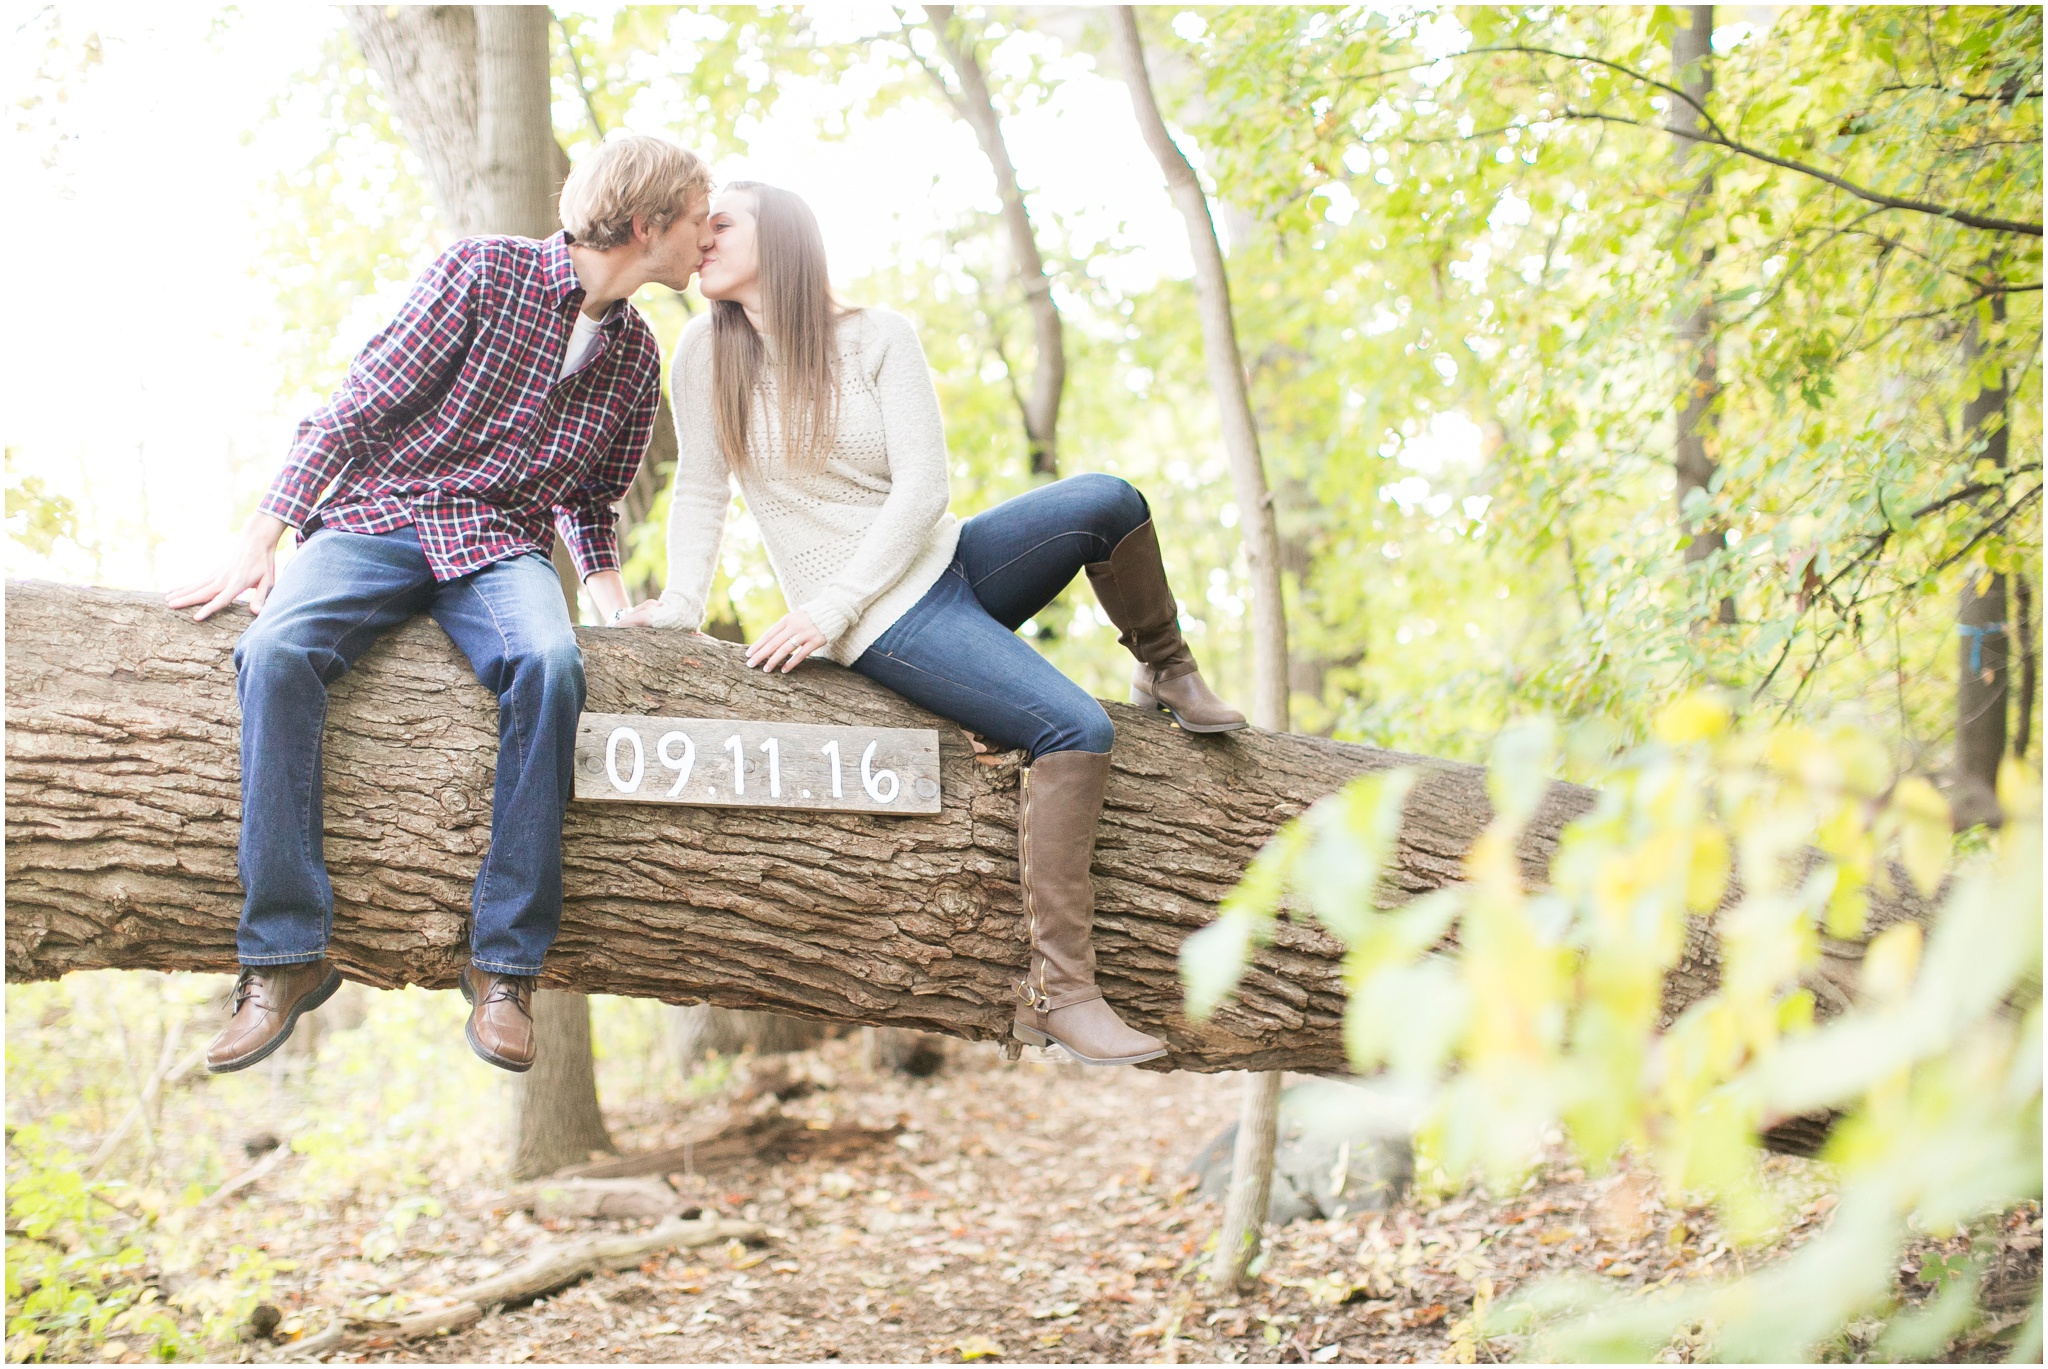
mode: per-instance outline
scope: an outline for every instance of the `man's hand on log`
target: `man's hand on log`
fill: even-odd
[[[746,664],[751,668],[757,666],[767,672],[773,672],[779,663],[784,674],[792,670],[807,657],[827,645],[827,640],[808,615],[798,610],[786,614],[760,640],[749,647]]]
[[[275,557],[277,544],[288,526],[275,516],[259,512],[251,518],[224,568],[208,579],[180,588],[167,595],[166,602],[172,609],[204,604],[192,617],[201,622],[247,593],[250,612],[259,615],[276,578]]]
[[[660,606],[659,599],[650,599],[629,608],[623,608],[607,619],[606,625],[613,627],[653,626],[654,617]],[[698,628],[692,628],[686,633],[689,637],[706,641],[717,640]]]
[[[608,626],[618,627],[641,626],[651,625],[653,616],[659,605],[659,600],[651,599],[620,611],[615,615],[607,618]]]

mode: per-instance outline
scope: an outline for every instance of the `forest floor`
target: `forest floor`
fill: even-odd
[[[1010,1064],[989,1044],[949,1043],[945,1068],[924,1079],[874,1069],[858,1032],[799,1054],[688,1067],[663,1055],[659,1005],[597,1002],[601,1089],[614,1139],[630,1154],[659,1150],[725,1128],[778,1137],[768,1151],[701,1143],[668,1182],[679,1206],[761,1225],[767,1239],[664,1254],[424,1342],[358,1337],[329,1362],[1389,1362],[1515,1358],[1517,1342],[1473,1340],[1472,1308],[1557,1272],[1591,1275],[1618,1292],[1737,1274],[1784,1255],[1824,1227],[1835,1196],[1826,1165],[1781,1157],[1766,1162],[1785,1226],[1765,1249],[1732,1246],[1706,1211],[1664,1208],[1648,1182],[1627,1172],[1596,1178],[1553,1162],[1511,1195],[1413,1193],[1389,1210],[1273,1227],[1252,1289],[1222,1297],[1202,1277],[1221,1213],[1196,1191],[1190,1161],[1236,1117],[1237,1077],[1078,1068],[1032,1052]],[[462,1050],[456,996],[413,992],[338,998],[329,1023],[255,1071],[174,1079],[81,1207],[137,1253],[100,1264],[106,1297],[123,1285],[179,1313],[182,1358],[289,1361],[338,1317],[388,1320],[421,1310],[543,1248],[590,1232],[639,1230],[643,1221],[536,1220],[533,1187],[509,1184],[502,1171],[508,1079]],[[84,1325],[62,1310],[23,1316],[35,1239],[15,1223],[44,1195],[71,1193],[84,1158],[131,1108],[148,1059],[180,1056],[213,1030],[220,985],[196,976],[156,976],[157,1018],[143,1014],[140,987],[112,997],[102,976],[77,976],[53,985],[17,986],[8,997],[9,1357],[140,1362],[153,1348],[128,1320]],[[2041,1215],[2036,1204],[2009,1214],[1998,1240],[1994,1326],[2014,1323],[2040,1284]],[[1923,1297],[1926,1262],[1967,1252],[1965,1237],[1908,1251],[1900,1291]],[[279,1313],[272,1339],[245,1329],[259,1298]],[[2003,1357],[1990,1342],[1949,1347],[1950,1357]],[[48,1238],[83,1259],[75,1225]],[[1854,1358],[1869,1348],[1853,1334],[1836,1352]]]
[[[832,1140],[820,1154],[733,1161],[669,1179],[692,1207],[766,1225],[766,1245],[682,1252],[608,1275],[430,1342],[357,1350],[349,1360],[442,1362],[965,1362],[1429,1362],[1514,1349],[1475,1346],[1465,1326],[1477,1294],[1499,1296],[1544,1273],[1586,1270],[1635,1290],[1734,1272],[1797,1247],[1834,1205],[1823,1165],[1776,1157],[1771,1178],[1798,1215],[1772,1251],[1746,1254],[1718,1238],[1702,1212],[1668,1211],[1629,1173],[1597,1180],[1554,1165],[1509,1199],[1466,1194],[1338,1221],[1300,1220],[1274,1232],[1254,1290],[1219,1298],[1201,1278],[1219,1206],[1194,1194],[1190,1158],[1235,1115],[1234,1079],[1071,1067],[1046,1058],[1005,1064],[992,1048],[953,1044],[946,1069],[924,1080],[871,1072],[856,1037],[772,1063],[750,1088],[743,1068],[724,1103],[739,1117],[779,1113]],[[482,1189],[445,1195],[451,1218],[394,1263],[310,1259],[296,1285],[276,1285],[294,1328],[312,1333],[331,1309],[396,1292],[414,1306],[504,1268],[527,1247],[589,1230],[648,1223],[536,1222],[507,1194]],[[615,1129],[628,1150],[672,1144],[691,1120],[670,1115]],[[327,1250],[356,1248],[366,1234],[321,1223]],[[2016,1234],[2039,1249],[2039,1211]]]

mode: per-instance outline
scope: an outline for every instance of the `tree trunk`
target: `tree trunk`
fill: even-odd
[[[1212,388],[1216,394],[1250,574],[1254,632],[1254,722],[1278,733],[1289,727],[1290,675],[1278,532],[1238,343],[1226,269],[1207,197],[1193,168],[1169,134],[1153,95],[1134,9],[1121,5],[1112,10],[1111,25],[1139,124],[1185,222],[1195,266],[1195,288]],[[1280,1074],[1247,1075],[1230,1191],[1210,1278],[1220,1288],[1237,1288],[1258,1251],[1272,1176]]]
[[[2031,578],[2023,568],[2013,579],[2014,598],[2016,602],[2015,625],[2020,657],[2020,678],[2012,752],[2016,758],[2024,760],[2029,753],[2035,698],[2039,687],[2038,672],[2038,649],[2036,641]]]
[[[1066,372],[1062,319],[1053,297],[1036,237],[971,33],[957,26],[951,5],[925,6],[929,24],[961,87],[957,94],[938,83],[960,117],[971,126],[995,176],[1017,277],[1033,322],[1035,361],[1030,390],[1020,401],[1032,474],[1053,478],[1058,474],[1057,428]]]
[[[595,1083],[589,1000],[584,994],[541,989],[534,994],[534,1020],[538,1053],[532,1069],[515,1078],[513,1178],[530,1179],[591,1160],[595,1154],[617,1153],[599,1108]]]
[[[454,236],[489,232],[541,238],[558,228],[557,196],[568,165],[551,125],[550,12],[545,6],[356,6],[348,9],[350,27],[382,80],[409,143],[420,155],[446,225]],[[611,1147],[599,1113],[589,1049],[588,1004],[574,994],[543,994],[536,999],[535,1026],[539,1064],[517,1080],[515,1166],[543,1165],[542,1172],[585,1159],[592,1146]],[[557,538],[552,555],[572,620],[578,619],[580,582],[565,547]]]
[[[810,1049],[831,1036],[831,1025],[811,1019],[760,1012],[739,1011],[701,1003],[678,1010],[676,1048],[686,1068],[709,1052],[727,1056],[748,1052],[759,1054],[782,1054]]]
[[[1223,438],[1229,460],[1249,572],[1252,607],[1255,692],[1253,718],[1260,726],[1283,732],[1288,727],[1288,653],[1276,526],[1234,325],[1228,281],[1208,202],[1193,168],[1169,134],[1152,93],[1134,11],[1127,5],[1110,9],[1111,28],[1140,129],[1162,171],[1186,226],[1195,268],[1195,289],[1210,380],[1218,403]]]
[[[576,802],[565,821],[565,921],[543,981],[561,987],[1001,1040],[1027,953],[1016,879],[1017,753],[977,758],[964,732],[849,671],[821,662],[773,678],[743,668],[743,649],[668,630],[581,630],[591,710],[687,717],[782,718],[935,729],[940,736],[942,813],[932,818]],[[239,606],[196,624],[151,594],[13,581],[6,592],[6,961],[9,980],[38,980],[93,967],[233,972],[240,897],[235,862],[240,796],[232,643],[250,619]],[[1391,905],[1452,882],[1490,814],[1482,769],[1262,729],[1202,738],[1128,706],[1108,704],[1119,735],[1095,868],[1103,986],[1121,1013],[1169,1041],[1171,1069],[1342,1072],[1342,945],[1309,919],[1281,921],[1232,1002],[1199,1026],[1183,1017],[1176,956],[1181,939],[1206,923],[1278,825],[1359,773],[1401,765],[1423,767],[1382,892]],[[324,763],[326,854],[338,905],[331,955],[351,978],[378,986],[452,987],[466,956],[470,888],[488,838],[497,706],[437,625],[419,618],[384,637],[333,690]],[[1519,848],[1527,878],[1543,880],[1563,823],[1591,807],[1593,791],[1556,783]],[[1703,922],[1667,985],[1666,1011],[1674,1014],[1718,982],[1718,950]],[[1814,984],[1824,1013],[1840,1008],[1856,979],[1860,947],[1835,944]],[[1903,892],[1874,899],[1873,930],[1927,910]]]
[[[2006,575],[1970,566],[1960,593],[1956,740],[1952,812],[1957,829],[2003,821],[1996,795],[1997,771],[2006,749],[2009,696],[2009,643]],[[1964,442],[1970,460],[1987,459],[2003,470],[2008,464],[2007,387],[2002,371],[1995,386],[1981,387],[1965,404],[1963,418]],[[1975,370],[1981,363],[1984,345],[1974,316],[1964,334],[1963,355],[1966,367]],[[2003,318],[2003,297],[1994,297],[1994,318]]]
[[[541,239],[556,230],[561,151],[551,125],[550,14],[545,5],[476,6],[478,111],[477,136],[481,167],[482,221],[488,231]],[[515,1078],[514,1174],[530,1178],[591,1159],[591,1152],[615,1150],[604,1124],[596,1091],[588,999],[577,993],[542,991],[535,995],[534,1020],[537,1055],[534,1069]],[[554,554],[572,621],[579,619],[579,577],[559,537]]]
[[[656,421],[648,449],[620,506],[619,535],[622,560],[631,561],[633,553],[632,534],[650,519],[660,491],[668,481],[679,450],[671,406],[665,402],[658,406]],[[631,575],[625,578],[628,600],[636,603],[659,595],[663,587],[651,576]]]
[[[392,105],[407,141],[426,168],[428,184],[449,235],[460,238],[486,231],[483,161],[477,133],[479,119],[477,80],[478,24],[473,7],[456,5],[367,5],[344,7],[348,25]]]
[[[864,1027],[870,1068],[921,1078],[933,1075],[943,1068],[946,1057],[946,1039],[931,1033],[892,1027]]]
[[[489,232],[544,238],[558,227],[555,198],[560,183],[554,172],[560,150],[552,130],[549,55],[549,9],[536,5],[475,6],[477,49],[477,140],[481,170],[481,219]]]
[[[1232,1176],[1221,1227],[1207,1277],[1220,1289],[1233,1290],[1243,1285],[1249,1266],[1258,1253],[1261,1232],[1270,1201],[1278,1125],[1279,1100],[1285,1075],[1277,1070],[1246,1075],[1244,1079],[1239,1123],[1233,1153]]]
[[[1694,492],[1708,493],[1718,468],[1708,452],[1708,439],[1715,426],[1713,407],[1719,395],[1717,352],[1707,273],[1715,256],[1713,246],[1701,246],[1688,293],[1695,296],[1673,327],[1682,371],[1689,371],[1677,420],[1674,461],[1677,504],[1682,524],[1692,533],[1683,553],[1687,565],[1695,564],[1726,548],[1726,529],[1715,522],[1695,527],[1685,511]],[[1673,81],[1703,108],[1712,92],[1711,45],[1713,6],[1688,6],[1677,11],[1686,24],[1674,28],[1671,39]],[[1671,127],[1684,132],[1700,132],[1705,126],[1699,110],[1681,100],[1673,100]],[[1713,196],[1713,176],[1705,173],[1687,201],[1684,218],[1691,219]],[[1682,172],[1696,147],[1693,140],[1675,138],[1671,156]],[[1720,623],[1735,622],[1735,602],[1724,597],[1717,612]]]

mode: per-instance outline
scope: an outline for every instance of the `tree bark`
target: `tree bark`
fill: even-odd
[[[514,1153],[511,1171],[515,1179],[531,1179],[617,1151],[604,1122],[596,1092],[589,1000],[584,994],[541,989],[534,994],[533,1008],[536,1039],[539,1049],[532,1069],[516,1078],[514,1092]]]
[[[391,102],[409,145],[420,158],[443,222],[453,238],[486,232],[483,155],[477,135],[479,114],[477,80],[478,24],[473,7],[456,5],[365,5],[344,7],[348,25]]]
[[[830,1025],[812,1019],[761,1012],[739,1011],[701,1003],[677,1010],[675,1048],[686,1069],[708,1053],[729,1056],[749,1052],[759,1055],[784,1054],[811,1049],[832,1033]]]
[[[1708,439],[1715,426],[1713,407],[1719,395],[1717,351],[1711,303],[1703,295],[1709,288],[1706,276],[1715,256],[1712,245],[1700,247],[1690,283],[1695,298],[1673,327],[1682,371],[1688,371],[1677,420],[1674,464],[1677,505],[1682,523],[1692,534],[1682,556],[1690,567],[1726,547],[1726,529],[1715,522],[1693,527],[1685,508],[1694,492],[1708,493],[1718,468],[1708,451]],[[1673,81],[1703,107],[1714,88],[1710,62],[1713,6],[1688,6],[1678,11],[1687,25],[1674,28],[1671,39]],[[1671,113],[1671,126],[1680,133],[1670,154],[1681,172],[1697,145],[1687,136],[1705,127],[1698,108],[1676,100]],[[1713,176],[1706,173],[1688,198],[1683,217],[1688,220],[1713,196]],[[1734,600],[1724,598],[1717,609],[1720,623],[1735,622]]]
[[[1193,168],[1169,134],[1152,91],[1134,9],[1120,5],[1112,10],[1111,25],[1141,131],[1159,164],[1186,225],[1195,267],[1195,289],[1211,383],[1217,398],[1250,572],[1254,646],[1254,722],[1280,733],[1288,730],[1291,683],[1278,532],[1236,331],[1226,268],[1207,197]],[[1210,1277],[1221,1288],[1238,1287],[1259,1249],[1277,1142],[1277,1100],[1282,1081],[1279,1072],[1246,1075],[1231,1184]]]
[[[1233,1153],[1232,1177],[1217,1243],[1211,1259],[1208,1280],[1219,1289],[1233,1292],[1244,1284],[1249,1265],[1258,1252],[1260,1234],[1270,1202],[1277,1137],[1279,1101],[1285,1076],[1277,1070],[1247,1075],[1244,1080],[1239,1123]]]
[[[543,982],[560,987],[1002,1040],[1027,952],[1016,883],[1017,754],[977,757],[962,730],[840,667],[818,662],[776,678],[745,670],[742,648],[669,631],[581,629],[591,710],[673,716],[785,718],[937,730],[944,806],[935,818],[576,802],[565,821],[566,913]],[[6,592],[6,966],[9,980],[39,980],[90,967],[232,972],[240,899],[235,860],[240,798],[232,642],[250,619],[239,607],[197,624],[149,594],[14,581]],[[1095,869],[1103,986],[1120,1013],[1169,1041],[1171,1069],[1343,1072],[1341,944],[1310,920],[1282,919],[1231,1003],[1200,1026],[1182,1016],[1178,943],[1206,922],[1278,825],[1359,773],[1407,764],[1423,768],[1383,892],[1395,904],[1458,879],[1464,854],[1490,818],[1482,769],[1264,729],[1201,738],[1125,705],[1108,704],[1119,736]],[[333,690],[324,767],[326,854],[338,905],[331,955],[351,978],[380,987],[451,987],[466,958],[470,887],[488,838],[497,704],[438,627],[422,617],[387,635]],[[1562,824],[1591,807],[1593,791],[1559,782],[1524,836],[1520,858],[1531,882],[1544,879]],[[1666,989],[1671,1014],[1714,987],[1720,963],[1710,927],[1699,925]],[[1835,944],[1816,986],[1825,1013],[1846,1003],[1861,948]],[[1904,894],[1875,900],[1873,930],[1926,909]]]
[[[648,449],[621,504],[618,528],[622,560],[630,561],[633,554],[632,532],[650,519],[661,490],[667,482],[679,452],[679,446],[670,404],[664,402],[658,406],[656,421]],[[634,602],[658,596],[663,588],[652,576],[631,575],[626,580],[627,597]]]
[[[2014,617],[2017,641],[2020,653],[2020,676],[2012,750],[2014,757],[2024,760],[2029,754],[2035,698],[2038,691],[2038,651],[2035,635],[2032,582],[2023,568],[2014,578],[2013,585],[2016,611]]]
[[[1235,329],[1228,280],[1208,201],[1192,166],[1170,136],[1153,95],[1134,11],[1127,5],[1109,9],[1111,29],[1142,134],[1159,165],[1186,226],[1195,268],[1195,288],[1210,381],[1217,399],[1224,442],[1229,460],[1249,574],[1253,624],[1254,722],[1281,732],[1288,727],[1288,656],[1277,530]]]
[[[972,35],[957,28],[952,5],[925,6],[929,24],[961,87],[957,93],[939,85],[958,115],[972,128],[996,178],[1016,273],[1033,322],[1035,360],[1029,393],[1021,398],[1021,416],[1026,431],[1031,473],[1051,478],[1058,475],[1057,429],[1066,372],[1062,319],[1051,293],[1049,278]]]
[[[477,142],[481,167],[482,221],[488,231],[542,239],[558,228],[557,199],[566,161],[551,127],[550,14],[544,5],[485,5],[474,7],[477,42]],[[513,1172],[517,1178],[535,1177],[616,1149],[605,1126],[597,1096],[588,999],[581,994],[540,989],[534,997],[536,1064],[514,1080],[515,1115]],[[579,617],[579,578],[559,537],[553,551],[572,621]]]
[[[1996,793],[1997,772],[2006,750],[2008,709],[2010,705],[2007,582],[2005,574],[1971,566],[1960,592],[1955,765],[1951,807],[1957,829],[2003,821]],[[1964,405],[1963,426],[1967,460],[1987,459],[2003,470],[2008,464],[2007,385],[2002,371],[1995,386],[1981,386]],[[1982,363],[1983,342],[1974,316],[1965,331],[1962,348],[1965,365],[1974,371]],[[2003,317],[2003,298],[1993,299],[1994,318]]]
[[[488,232],[543,238],[559,227],[557,197],[569,166],[551,126],[550,11],[544,6],[357,6],[347,11],[351,28],[380,78],[410,145],[420,155],[447,228],[454,237]],[[535,1025],[539,1064],[515,1081],[515,1170],[537,1174],[588,1158],[589,1149],[612,1149],[599,1109],[589,1045],[589,1008],[580,995],[543,992],[535,997]],[[572,621],[579,617],[579,579],[565,547],[557,537],[551,553]]]
[[[560,182],[554,171],[560,151],[552,130],[549,54],[549,9],[536,5],[483,5],[475,7],[477,54],[477,142],[481,172],[481,219],[489,232],[544,238],[558,227],[555,198]]]

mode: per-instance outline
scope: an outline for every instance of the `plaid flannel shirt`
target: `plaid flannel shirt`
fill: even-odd
[[[555,525],[583,576],[619,567],[616,504],[624,495],[648,446],[660,402],[658,345],[647,322],[623,300],[612,306],[581,366],[556,380],[584,294],[560,232],[543,241],[497,236],[468,238],[453,245],[419,278],[397,316],[356,356],[342,389],[300,425],[287,462],[259,507],[307,535],[320,526],[367,534],[414,525],[435,579],[447,581],[528,551],[549,554]]]

